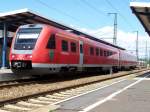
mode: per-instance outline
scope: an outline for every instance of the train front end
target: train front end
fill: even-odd
[[[32,68],[32,61],[34,49],[36,45],[38,39],[42,30],[42,25],[22,25],[24,26],[20,26],[17,31],[15,37],[14,36],[13,40],[10,53],[9,57],[10,61],[10,65],[13,72],[18,73],[22,73],[22,71],[25,71],[26,72],[31,70]]]

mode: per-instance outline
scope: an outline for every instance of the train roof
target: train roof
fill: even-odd
[[[70,26],[68,26],[62,23],[52,19],[49,19],[43,16],[39,15],[39,14],[27,9],[20,9],[22,10],[18,10],[4,13],[0,13],[0,29],[4,28],[3,27],[3,23],[6,23],[8,26],[8,31],[10,31],[15,32],[18,27],[22,25],[29,24],[38,24],[36,23],[48,24],[55,27],[59,28],[63,30],[72,30],[72,33],[79,35],[82,35],[87,38],[100,42],[113,47],[123,50],[125,50],[124,48],[120,47],[105,41],[99,39],[94,36],[92,36],[92,35],[81,31]]]
[[[149,35],[150,37],[150,3],[146,2],[131,2],[130,5],[132,11],[136,16],[139,20],[140,22],[143,26],[145,30]]]

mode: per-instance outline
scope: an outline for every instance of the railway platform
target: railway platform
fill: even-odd
[[[150,91],[149,87],[150,83],[150,73],[146,74],[136,77],[118,81],[119,82],[112,83],[109,85],[107,85],[98,89],[79,96],[56,104],[57,105],[61,106],[53,112],[132,112],[130,111],[139,112],[149,112],[150,108],[149,103],[150,105]]]
[[[15,77],[16,76],[12,75],[13,74],[11,70],[9,69],[0,69],[0,83],[2,81],[6,81],[11,79],[15,79]]]
[[[0,74],[3,74],[12,73],[11,69],[0,69]]]
[[[0,69],[0,82],[7,81],[11,81],[15,80],[28,78],[28,76],[20,76],[13,74],[14,73],[10,70],[12,69]]]
[[[105,112],[111,111],[112,112],[121,111],[125,112],[132,111],[136,106],[134,104],[140,105],[135,112],[138,112],[143,106],[145,112],[145,109],[148,110],[150,109],[148,106],[144,106],[150,102],[148,98],[150,93],[149,87],[150,69],[143,69],[141,70],[134,70],[134,71],[118,73],[113,77],[109,75],[109,77],[104,75],[105,79],[106,78],[110,80],[102,80],[102,76],[97,76],[80,79],[70,80],[59,82],[53,83],[49,82],[42,83],[38,81],[17,83],[7,84],[2,84],[1,88],[1,92],[0,111],[11,112],[17,112],[15,111],[24,112],[98,112],[102,110]],[[4,94],[10,92],[8,91],[14,91],[13,94]],[[119,75],[121,77],[115,77]]]

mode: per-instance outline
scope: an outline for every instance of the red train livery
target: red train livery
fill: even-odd
[[[74,33],[70,30],[71,31],[66,31],[49,25],[39,24],[31,24],[27,25],[24,25],[19,27],[13,40],[10,53],[10,63],[12,71],[16,73],[36,73],[34,74],[43,73],[51,73],[65,71],[85,71],[90,69],[91,70],[99,70],[106,69],[112,67],[113,69],[128,68],[135,68],[137,64],[137,62],[136,57],[128,53],[123,49],[119,47],[103,41],[96,39],[92,39],[90,38],[86,35],[78,35]]]

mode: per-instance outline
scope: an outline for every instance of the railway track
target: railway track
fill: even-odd
[[[10,81],[1,81],[0,84],[0,90],[5,88],[9,88],[14,87],[27,85],[36,83],[40,83],[42,81],[40,79],[36,78],[30,78],[28,79],[21,79]],[[51,80],[47,79],[49,80],[45,79],[42,79],[43,82],[46,81],[44,82],[49,81],[53,81]]]
[[[149,71],[150,70],[145,71],[145,70],[146,69],[138,71],[138,70],[131,72],[123,74],[120,75],[120,74],[112,76],[108,75],[102,78],[97,78],[101,76],[98,76],[90,81],[86,81],[86,78],[83,80],[78,81],[76,80],[73,85],[69,85],[58,87],[57,88],[32,94],[23,96],[10,99],[5,100],[1,100],[0,103],[0,112],[21,112],[30,111],[34,112],[35,109],[40,108],[47,105],[53,105],[64,100],[78,95],[81,94],[85,93],[94,89],[96,89],[102,86],[105,86],[99,81],[103,81],[108,79],[117,80],[122,80],[119,78],[115,78],[118,77],[124,76],[127,77],[125,75],[133,74],[136,75],[140,75]],[[67,81],[66,83],[68,83]],[[112,79],[113,78],[115,79]]]
[[[13,81],[4,81],[0,83],[0,89],[13,87],[14,86],[18,86],[32,83],[31,80],[15,80]]]
[[[56,80],[56,76],[55,78],[48,77],[46,78],[42,77],[42,80],[40,76],[40,78],[36,77],[38,78],[30,77],[32,78],[25,79],[21,79],[6,81],[1,81],[0,84],[0,90],[5,88],[9,88],[14,87],[27,85],[32,84],[41,83],[45,83],[49,82],[50,83],[63,80],[64,79]]]

